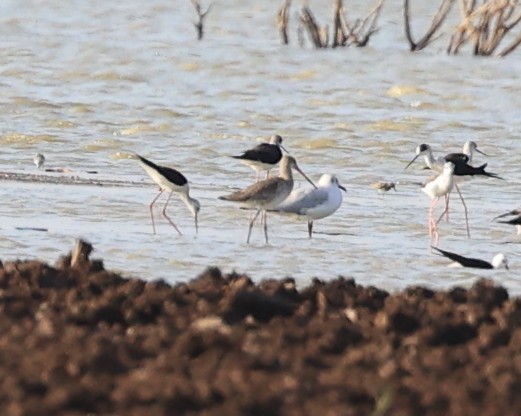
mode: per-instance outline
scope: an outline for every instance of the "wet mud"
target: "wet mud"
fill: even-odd
[[[237,274],[224,275],[212,267],[187,283],[171,286],[165,283],[124,278],[104,269],[102,260],[90,260],[91,245],[82,242],[53,266],[36,261],[5,262],[0,269],[0,415],[15,415],[393,415],[520,415],[521,411],[521,299],[510,299],[506,290],[485,279],[476,282],[472,288],[437,291],[415,286],[393,294],[374,287],[365,287],[349,279],[339,278],[326,282],[316,280],[298,291],[293,280],[280,276],[255,284],[248,276]]]
[[[133,181],[113,180],[96,177],[98,171],[88,171],[81,174],[83,175],[76,174],[69,170],[61,169],[47,169],[42,173],[5,172],[0,172],[0,180],[9,181],[35,183],[66,185],[80,185],[95,186],[118,187],[142,187],[151,186],[146,183]]]

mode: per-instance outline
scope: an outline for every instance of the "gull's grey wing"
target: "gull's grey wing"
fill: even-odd
[[[289,212],[287,213],[305,214],[308,209],[311,209],[326,202],[328,198],[328,190],[319,188],[315,189],[300,189],[300,188],[293,191],[277,208],[278,211]]]

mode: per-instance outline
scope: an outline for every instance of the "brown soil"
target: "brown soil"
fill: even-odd
[[[457,288],[444,293],[415,286],[394,295],[373,287],[358,286],[353,280],[339,278],[329,282],[313,281],[310,286],[298,292],[292,279],[265,281],[255,285],[246,275],[222,275],[218,269],[210,269],[189,283],[170,286],[162,282],[147,283],[136,279],[125,279],[103,269],[102,262],[88,260],[90,248],[85,244],[82,250],[60,260],[55,268],[37,261],[5,263],[0,269],[0,415],[319,415],[521,415],[521,299],[510,299],[505,289],[481,280],[468,290]]]

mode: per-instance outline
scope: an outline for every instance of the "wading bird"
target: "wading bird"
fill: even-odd
[[[346,188],[342,186],[334,175],[325,174],[320,177],[317,188],[302,188],[294,189],[290,194],[274,211],[291,214],[307,219],[308,225],[308,232],[309,238],[312,238],[313,228],[313,221],[327,217],[336,212],[342,203],[343,197],[341,190],[346,192]]]
[[[262,143],[246,151],[241,155],[231,157],[240,161],[250,167],[257,172],[256,177],[257,182],[259,179],[259,175],[261,171],[267,171],[267,175],[266,178],[269,178],[269,171],[279,163],[282,157],[282,153],[281,149],[287,153],[287,150],[282,145],[283,138],[279,135],[273,135],[270,139],[269,143]]]
[[[293,189],[294,182],[292,172],[292,167],[296,170],[310,183],[315,187],[313,183],[301,170],[298,166],[296,160],[290,156],[283,156],[280,166],[280,172],[279,176],[260,181],[244,189],[225,196],[218,197],[219,199],[239,203],[247,207],[256,209],[256,212],[249,222],[249,228],[246,242],[249,243],[253,225],[260,213],[263,212],[264,218],[264,230],[266,242],[268,244],[267,218],[266,211],[275,209],[278,205],[286,199]]]
[[[442,171],[439,175],[428,181],[421,188],[423,192],[431,198],[431,205],[429,211],[429,236],[435,239],[435,245],[437,245],[439,235],[437,229],[437,225],[438,223],[445,213],[447,205],[437,222],[434,218],[434,210],[438,202],[440,197],[448,195],[452,189],[454,184],[453,180],[454,170],[454,164],[451,162],[446,162]]]
[[[176,225],[166,213],[166,209],[173,193],[178,193],[180,198],[188,208],[194,217],[196,233],[198,232],[198,214],[201,208],[199,201],[191,197],[189,193],[189,185],[187,180],[183,174],[174,169],[158,165],[135,153],[133,158],[137,159],[145,171],[160,188],[160,192],[149,205],[153,228],[153,233],[156,234],[153,212],[153,205],[164,191],[170,191],[167,200],[162,210],[162,214],[181,236],[182,234]]]
[[[34,163],[38,169],[42,168],[45,162],[45,157],[43,154],[39,153],[38,153],[34,156],[33,161]]]

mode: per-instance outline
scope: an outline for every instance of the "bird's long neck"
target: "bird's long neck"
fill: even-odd
[[[434,157],[431,149],[428,149],[424,155],[424,160],[426,164],[429,168],[433,170],[435,169],[436,161]]]
[[[289,163],[284,160],[280,166],[280,177],[288,181],[293,181],[293,176],[291,167]]]
[[[195,199],[190,196],[188,191],[180,193],[180,198],[185,204],[192,213],[194,216],[195,214],[196,208],[196,204]]]
[[[469,145],[465,144],[463,150],[463,154],[464,154],[468,156],[468,164],[471,165],[472,163],[473,153],[472,149]]]

